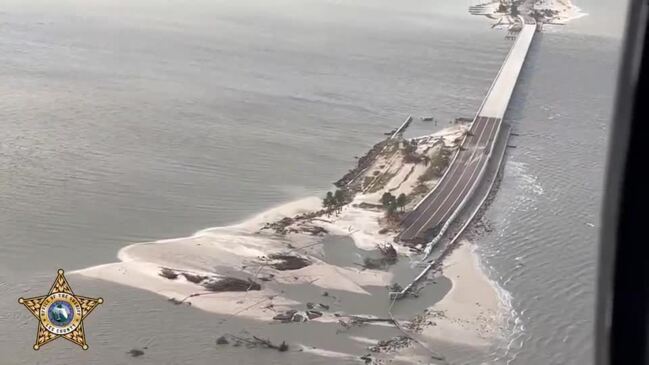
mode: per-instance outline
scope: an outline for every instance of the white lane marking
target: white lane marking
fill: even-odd
[[[467,171],[472,159],[476,152],[475,148],[473,153],[468,157],[464,166],[464,169],[458,178],[453,182],[455,183],[452,187],[450,193],[445,195],[443,201],[439,204],[437,204],[437,208],[427,221],[425,222],[423,226],[427,225],[435,214],[446,201],[458,185]],[[425,218],[426,213],[437,200],[438,195],[432,199],[425,209],[407,230],[402,233],[405,233],[412,229],[415,224],[416,223]],[[487,120],[484,124],[476,141],[476,146],[478,145],[491,118],[487,118]],[[421,228],[415,232],[415,236],[421,232]],[[439,190],[443,191],[444,189]]]
[[[416,233],[417,236],[429,223],[435,216],[443,206],[446,201],[451,197],[460,183],[465,174],[469,169],[471,163],[468,163],[465,169],[462,174],[458,179],[452,190],[438,206],[436,210],[431,214],[429,218],[421,227]],[[467,182],[464,185],[460,191],[463,191],[465,186],[472,180],[475,173],[478,170],[479,162],[475,164]],[[493,130],[493,126],[498,123],[492,123],[488,136],[490,136]],[[473,159],[477,151],[477,147],[473,152],[470,159]],[[478,140],[478,144],[482,137],[483,133],[482,132]],[[487,118],[487,123],[488,123],[494,118]],[[478,161],[479,161],[484,157],[482,155]],[[453,203],[454,204],[457,200],[457,196]],[[478,145],[476,143],[476,148]]]
[[[467,188],[470,190],[472,184],[467,183],[462,190],[462,191],[455,200],[451,206],[451,207],[455,205],[460,197],[464,196],[468,193]],[[477,164],[474,173],[479,170],[483,163],[488,163],[488,158],[487,160],[488,155],[481,153],[480,160]],[[453,210],[449,208],[442,216],[439,222],[444,222],[446,216]],[[493,138],[491,136],[496,128],[492,128],[489,134],[489,137],[487,141],[487,146],[489,145],[489,141]],[[500,123],[493,123],[494,127]],[[473,173],[469,181],[473,180]],[[478,181],[474,182],[478,184]]]
[[[415,227],[415,223],[419,222],[421,219],[425,219],[426,213],[441,197],[448,196],[438,194],[431,199],[426,206],[423,211],[415,220],[402,234],[406,233]],[[460,161],[454,166],[455,172],[447,174],[452,177],[456,171],[462,171],[459,179],[454,180],[457,186],[459,180],[464,174],[466,171],[466,167],[470,164],[470,161],[474,154]],[[483,124],[478,137],[476,141],[476,145],[477,145],[485,130],[488,123],[488,117],[487,122]],[[439,191],[442,192],[446,189],[446,186],[440,187]],[[455,166],[462,166],[463,163],[464,171],[458,169],[463,168]],[[471,136],[475,138],[475,130],[470,133],[474,134]],[[479,116],[477,120],[478,122],[480,117]],[[442,183],[441,180],[438,184]],[[454,189],[454,185],[453,187],[450,189]],[[417,231],[416,235],[420,231]],[[477,126],[475,129],[478,130]],[[445,184],[446,180],[443,181]]]
[[[413,229],[414,224],[423,219],[425,214],[438,199],[440,195],[438,194],[431,199],[426,205],[421,214],[411,223],[407,229],[402,232],[402,235]],[[450,167],[456,169],[451,173],[449,170],[448,176],[452,176],[459,169],[458,167],[462,161],[455,161],[458,162],[454,166]],[[486,124],[485,123],[476,142],[477,145],[482,134],[486,128]],[[449,179],[444,179],[440,181],[439,180],[438,185],[446,182]],[[470,137],[475,138],[474,130],[472,131],[470,128],[469,132],[473,134]],[[468,157],[464,162],[468,163],[471,157]],[[443,191],[445,187],[440,186],[439,191]],[[479,117],[477,117],[476,122],[479,121]],[[477,124],[475,122],[472,127]],[[475,129],[478,129],[477,126]],[[462,146],[459,147],[462,148]],[[456,182],[457,185],[457,179]]]

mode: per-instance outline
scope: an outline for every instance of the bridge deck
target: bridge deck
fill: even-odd
[[[454,217],[456,212],[461,209],[481,179],[485,167],[488,162],[506,110],[537,27],[526,18],[523,27],[492,84],[470,128],[470,132],[466,137],[447,171],[434,190],[425,197],[412,212],[407,215],[402,222],[402,231],[399,236],[399,240],[413,242],[423,242],[433,237],[439,237],[444,233],[445,227]]]

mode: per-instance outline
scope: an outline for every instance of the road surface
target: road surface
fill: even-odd
[[[456,157],[434,190],[425,197],[412,212],[407,215],[401,223],[402,230],[398,238],[402,241],[416,243],[426,243],[433,237],[437,238],[444,233],[442,228],[446,222],[453,219],[456,211],[460,210],[475,186],[480,182],[481,174],[490,157],[490,153],[522,68],[536,30],[535,19],[519,16],[522,28],[486,96],[472,124],[469,134],[462,145]]]
[[[489,157],[488,153],[496,136],[501,119],[495,118],[478,116],[473,123],[460,151],[444,177],[433,192],[411,212],[406,216],[402,223],[403,230],[398,238],[403,241],[418,243],[423,242],[426,238],[437,234],[440,227],[454,212],[470,191],[473,185],[478,182],[481,169],[488,161]]]

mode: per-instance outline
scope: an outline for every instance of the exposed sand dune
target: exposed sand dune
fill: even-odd
[[[343,267],[323,260],[322,235],[313,233],[312,227],[318,227],[317,232],[350,237],[357,249],[371,251],[380,243],[392,242],[397,231],[385,225],[384,212],[380,207],[381,195],[386,191],[412,195],[430,166],[404,161],[403,142],[398,142],[401,147],[394,149],[391,156],[380,156],[367,171],[365,177],[382,179],[372,171],[382,170],[387,176],[375,192],[359,193],[337,213],[306,219],[291,218],[322,209],[322,199],[314,197],[294,201],[266,211],[239,224],[202,230],[192,236],[131,245],[118,252],[118,262],[77,270],[77,274],[114,282],[150,291],[210,312],[269,321],[279,312],[305,305],[291,298],[290,287],[307,285],[324,291],[331,290],[369,296],[367,300],[388,300],[384,298],[371,298],[367,288],[391,285],[393,277],[391,270],[373,270],[360,267]],[[486,343],[498,331],[499,301],[495,290],[476,265],[475,255],[463,245],[449,259],[443,273],[453,280],[453,289],[443,300],[432,307],[433,311],[444,311],[444,317],[435,319],[436,325],[425,327],[420,335],[424,338],[439,338],[478,345]],[[436,134],[416,139],[416,155],[434,159],[445,148],[455,149],[466,128],[460,125],[451,127]],[[255,290],[211,291],[209,284],[234,277],[240,283],[250,279]],[[298,255],[297,268],[278,269],[276,255]],[[267,223],[281,221],[288,218],[286,234],[267,229]],[[326,313],[313,321],[336,322],[336,316]],[[405,261],[410,253],[409,248],[394,245]],[[424,181],[426,190],[432,188],[437,180],[433,178]]]
[[[453,287],[441,301],[429,308],[434,311],[440,311],[444,314],[435,319],[436,326],[426,326],[422,332],[422,337],[442,338],[448,341],[472,344],[488,345],[493,338],[499,335],[499,327],[502,322],[503,305],[499,299],[498,292],[489,279],[481,269],[479,259],[468,241],[463,241],[444,262],[443,274],[453,281]]]

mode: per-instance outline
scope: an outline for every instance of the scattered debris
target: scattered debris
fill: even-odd
[[[225,277],[212,281],[202,282],[201,285],[206,289],[215,292],[243,291],[247,291],[254,290],[256,291],[261,290],[261,285],[248,278],[247,280],[231,277]]]
[[[391,318],[377,318],[371,317],[353,316],[349,316],[347,320],[338,319],[338,323],[345,329],[343,331],[351,329],[353,327],[360,327],[364,326],[369,323],[376,323],[380,322],[387,323],[395,325],[395,321]],[[336,332],[338,333],[343,332],[339,330]]]
[[[328,233],[328,231],[324,228],[319,226],[313,225],[306,225],[301,227],[302,232],[310,233],[310,234],[315,236],[324,235]]]
[[[307,309],[306,314],[309,320],[312,320],[316,318],[322,317],[323,313],[319,311],[312,310],[308,310]]]
[[[381,256],[380,258],[365,257],[362,266],[367,269],[373,269],[377,270],[384,269],[387,267],[396,263],[398,259],[397,251],[390,243],[386,243],[382,245],[377,243],[377,250],[380,252]]]
[[[278,320],[283,323],[298,322],[305,322],[311,319],[314,319],[322,316],[322,312],[315,311],[311,310],[307,311],[300,311],[292,309],[293,310],[288,310],[284,312],[280,313],[273,317],[274,320]]]
[[[209,278],[208,276],[201,275],[189,273],[187,272],[182,272],[181,275],[185,277],[186,280],[195,284],[198,284],[205,280]]]
[[[238,291],[261,290],[261,285],[250,279],[246,280],[234,277],[227,277],[215,275],[203,275],[192,273],[187,271],[171,269],[172,268],[162,267],[159,275],[170,280],[176,280],[179,276],[183,276],[187,281],[201,286],[209,291],[218,292]],[[178,300],[173,297],[168,300],[175,304],[179,304],[185,301],[183,300]]]
[[[368,349],[373,352],[377,352],[384,353],[393,352],[409,346],[412,342],[412,338],[405,336],[398,336],[388,340],[383,340],[379,341],[377,345],[371,346]]]
[[[371,354],[367,354],[365,355],[360,357],[360,359],[364,361],[364,364],[369,365],[374,361],[373,356],[372,358]]]
[[[289,348],[288,344],[284,341],[279,345],[274,345],[271,341],[267,339],[263,339],[256,336],[248,337],[250,338],[236,336],[231,334],[227,334],[222,336],[217,339],[217,344],[227,344],[232,340],[232,346],[238,347],[243,344],[250,348],[255,348],[259,347],[273,349],[282,352],[286,352]]]
[[[473,118],[470,118],[461,117],[457,118],[454,118],[456,119],[452,122],[455,124],[466,124],[471,123],[473,122]]]
[[[353,205],[355,206],[362,209],[374,209],[379,210],[383,209],[383,206],[380,204],[375,204],[364,202],[362,202],[358,204]]]
[[[384,322],[393,324],[394,320],[391,318],[374,318],[370,317],[352,316],[351,319],[350,323],[354,325],[369,323]]]
[[[284,322],[284,323],[291,322],[294,314],[298,311],[296,310],[289,310],[278,314],[273,317],[274,320],[278,320]]]
[[[179,305],[184,303],[184,301],[176,299],[177,298],[172,297],[168,299],[168,301],[176,305]]]
[[[267,261],[268,265],[280,271],[295,270],[311,265],[311,261],[305,258],[296,255],[284,254],[271,254],[266,258],[261,259]]]
[[[259,276],[258,279],[262,281],[270,281],[275,278],[274,274],[271,273],[266,276]]]
[[[387,243],[383,244],[378,244],[376,248],[380,251],[383,256],[387,258],[394,259],[396,263],[397,256],[397,252],[393,245],[390,243]]]
[[[143,351],[139,349],[132,349],[126,353],[133,357],[138,357],[144,355],[144,351]]]
[[[388,290],[391,292],[400,292],[404,289],[403,288],[400,284],[395,282],[396,283],[394,283],[388,287]]]
[[[173,270],[169,268],[165,267],[163,267],[160,272],[159,275],[163,277],[171,280],[175,280],[178,276],[178,274]]]
[[[312,309],[329,310],[330,308],[330,306],[325,304],[319,303],[318,304],[310,302],[307,302],[306,305],[308,309]]]
[[[443,145],[442,146],[438,153],[435,153],[428,157],[428,166],[425,172],[418,177],[418,181],[422,183],[431,180],[435,178],[441,178],[450,163],[452,153],[452,149]]]
[[[323,228],[318,226],[306,225],[299,226],[299,230],[293,227],[299,222],[310,222],[317,219],[319,217],[330,214],[332,211],[325,209],[320,210],[298,215],[294,217],[285,217],[277,221],[270,223],[266,223],[259,231],[268,230],[272,230],[276,233],[282,235],[290,233],[298,233],[301,231],[317,235],[329,233]]]

